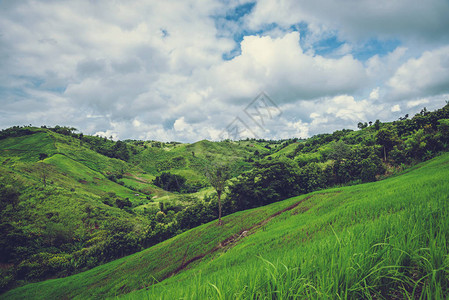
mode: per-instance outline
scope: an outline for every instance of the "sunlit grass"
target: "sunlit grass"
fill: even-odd
[[[418,166],[406,173],[383,181],[342,188],[326,190],[293,198],[256,209],[237,213],[224,218],[225,225],[221,227],[212,222],[193,229],[141,252],[70,277],[33,284],[8,292],[4,298],[101,298],[121,295],[128,299],[417,299],[444,299],[449,292],[449,260],[448,253],[449,217],[449,186],[447,180],[449,173],[449,153]],[[219,243],[248,229],[250,235],[236,239],[235,243],[219,248]],[[264,219],[302,200],[297,207],[279,214],[266,223],[260,224]],[[189,264],[184,264],[198,256],[203,257]],[[250,229],[255,224],[261,225]]]
[[[445,155],[412,172],[383,182],[344,188],[338,193],[318,194],[300,205],[297,209],[279,216],[256,233],[246,238],[236,246],[212,261],[205,261],[193,269],[143,291],[124,296],[133,299],[143,298],[152,299],[287,299],[295,298],[334,299],[410,298],[443,299],[447,295],[449,282],[449,264],[447,243],[449,231],[449,188],[447,184],[448,156]]]

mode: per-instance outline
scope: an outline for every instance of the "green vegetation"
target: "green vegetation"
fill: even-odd
[[[448,266],[445,230],[447,218],[444,201],[448,194],[443,182],[448,161],[447,155],[438,156],[449,148],[449,104],[433,113],[424,109],[412,118],[405,117],[392,123],[360,122],[358,131],[344,130],[318,135],[306,140],[293,139],[276,141],[255,140],[211,142],[205,141],[189,144],[148,141],[116,141],[102,137],[86,136],[71,127],[14,127],[0,131],[0,289],[4,291],[24,285],[4,295],[28,296],[37,291],[44,298],[49,297],[47,286],[59,297],[101,297],[119,295],[149,287],[133,296],[197,298],[269,298],[278,297],[323,298],[367,298],[438,297],[447,292]],[[27,283],[58,277],[68,277],[34,284]],[[226,286],[226,276],[236,279]],[[212,166],[223,166],[224,173],[218,171]],[[216,224],[223,214],[223,227]],[[431,163],[419,164],[435,157]],[[213,180],[216,173],[222,180]]]
[[[310,298],[416,298],[443,298],[449,286],[448,274],[449,270],[447,244],[449,229],[448,223],[449,211],[448,203],[449,187],[445,182],[448,175],[449,154],[420,165],[404,174],[379,182],[323,191],[286,200],[262,207],[237,213],[223,218],[224,226],[217,226],[215,222],[200,226],[141,252],[67,278],[32,284],[14,290],[4,295],[6,299],[36,297],[34,298],[63,297],[95,298],[125,294],[137,290],[125,297],[132,299],[153,298],[171,299],[186,298],[200,299],[214,298],[234,299],[287,297]]]
[[[448,223],[449,211],[448,201],[449,189],[447,183],[449,156],[446,154],[418,167],[407,173],[385,181],[325,191],[283,201],[284,206],[302,201],[297,207],[279,215],[254,231],[249,231],[249,236],[236,241],[234,246],[223,251],[174,277],[168,279],[145,290],[131,294],[125,298],[133,299],[146,298],[171,299],[188,298],[203,299],[212,298],[235,299],[262,298],[306,298],[321,299],[348,298],[352,299],[371,298],[406,298],[442,299],[448,294],[449,282],[448,239],[449,227]],[[282,207],[277,203],[271,206]]]
[[[138,142],[114,142],[107,139],[74,133],[75,129],[58,126],[54,128],[14,127],[0,132],[0,186],[1,202],[0,243],[2,250],[0,273],[1,277],[0,290],[6,290],[16,286],[53,277],[62,277],[82,271],[151,246],[197,225],[213,220],[218,214],[217,203],[212,194],[207,196],[209,187],[190,196],[178,192],[196,192],[208,184],[201,169],[204,161],[216,156],[225,161],[230,154],[238,166],[245,166],[244,157],[246,152],[241,150],[221,151],[226,148],[225,144],[217,148],[214,143],[199,142],[201,146],[194,145],[185,150],[190,145],[168,144],[162,151],[169,153],[185,149],[174,156],[178,162],[185,152],[192,156],[191,149],[198,151],[193,159],[184,159],[195,167],[189,168],[181,164],[181,168],[172,170],[175,177],[187,178],[176,195],[151,183],[163,173],[148,174],[143,166],[149,161],[137,163],[139,158],[147,149]],[[126,148],[133,162],[125,161],[126,157],[107,151],[122,151]],[[203,217],[187,218],[201,206],[204,213]],[[163,165],[165,157],[154,164]]]

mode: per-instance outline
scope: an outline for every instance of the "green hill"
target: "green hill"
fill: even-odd
[[[109,180],[106,174],[127,166],[125,162],[105,157],[81,145],[76,139],[46,130],[33,128],[26,131],[26,135],[0,139],[0,178],[1,214],[0,231],[1,265],[1,288],[56,276],[63,276],[84,270],[140,249],[136,242],[136,237],[144,234],[144,229],[149,223],[148,219],[134,213],[129,209],[118,207],[117,203],[126,203],[126,198],[130,199],[131,203],[139,203],[144,198],[135,196],[136,192]],[[120,245],[113,244],[122,241]]]
[[[76,134],[64,127],[48,128],[14,127],[0,132],[0,247],[0,290],[52,277],[62,277],[88,269],[121,256],[135,252],[186,230],[177,226],[174,213],[184,209],[213,192],[205,180],[202,169],[205,161],[216,157],[236,161],[236,174],[251,167],[244,160],[248,152],[237,147],[228,147],[228,143],[199,142],[191,145],[175,143],[167,144],[163,148],[140,145],[134,142],[121,144],[122,150],[118,149],[116,142],[101,138]],[[163,190],[152,183],[153,178],[165,171],[187,177],[189,185],[198,184],[200,190],[190,196]],[[156,219],[156,215],[162,208],[164,218]],[[159,166],[168,166],[152,172],[147,172]],[[129,157],[128,161],[114,157]]]
[[[221,261],[219,257],[239,240],[244,244],[247,239],[237,239],[245,231],[264,231],[272,222],[287,214],[286,209],[305,222],[313,227],[286,222],[276,233],[282,236],[295,236],[302,241],[311,240],[331,231],[341,241],[352,221],[367,224],[369,219],[344,216],[343,210],[366,198],[366,210],[379,211],[375,218],[384,219],[393,211],[383,211],[379,198],[385,203],[391,200],[369,189],[373,187],[398,200],[410,202],[400,194],[414,196],[408,192],[414,188],[399,180],[402,187],[407,186],[403,192],[386,182],[394,182],[395,177],[383,182],[357,186],[362,183],[374,182],[406,172],[418,164],[449,150],[449,104],[431,113],[425,109],[411,118],[405,117],[391,123],[359,123],[360,130],[338,130],[330,134],[320,134],[306,140],[293,139],[274,141],[255,139],[213,142],[203,140],[192,144],[151,141],[114,141],[103,137],[84,135],[69,127],[13,127],[0,131],[0,292],[35,282],[77,274],[71,279],[57,279],[74,286],[61,292],[85,297],[93,293],[101,297],[129,292],[150,286],[158,293],[173,278],[183,278],[184,270],[213,258],[211,265]],[[330,275],[319,279],[326,271],[312,272],[301,280],[309,283],[301,289],[301,297],[333,297],[335,293],[341,296],[343,291],[352,297],[392,297],[393,290],[401,294],[421,292],[428,273],[418,263],[411,271],[402,266],[400,275],[381,275],[393,278],[393,288],[383,281],[390,282],[382,276],[381,282],[366,283],[363,292],[357,281],[357,289],[347,274],[331,287],[326,282]],[[229,172],[223,197],[219,199],[205,172],[223,164]],[[270,255],[267,260],[276,262],[280,256],[271,251],[277,249],[268,238],[259,245],[272,245],[262,252]],[[211,221],[217,219],[219,207],[228,221],[225,226],[217,228]],[[135,261],[122,257],[144,250],[134,257],[147,254],[154,258]],[[235,293],[220,286],[218,278],[213,291],[236,297]],[[199,267],[208,279],[198,279],[198,286],[208,287],[210,270]],[[250,262],[257,251],[234,254]],[[342,218],[330,221],[331,228],[324,225],[329,215],[343,213]],[[444,171],[438,168],[437,174],[423,173],[421,181],[426,182]],[[289,226],[303,226],[306,237],[291,231]],[[277,250],[284,254],[293,243],[286,238],[287,243]],[[103,272],[108,280],[102,283],[95,272]],[[432,287],[431,293],[445,291],[446,286]],[[169,262],[161,265],[161,258],[166,256]],[[130,267],[143,271],[131,274]],[[80,285],[73,283],[73,278],[80,278]],[[99,266],[108,262],[117,267]],[[416,195],[427,196],[421,191],[415,191]],[[374,287],[383,289],[378,296]],[[230,258],[228,264],[239,265]],[[410,260],[419,254],[408,254]],[[245,291],[243,299],[253,292]],[[318,235],[312,229],[319,226]],[[337,194],[328,188],[339,189]],[[197,235],[185,232],[192,229]],[[206,289],[191,293],[205,293]],[[407,178],[408,173],[396,178]],[[373,228],[384,228],[376,223]],[[415,186],[422,184],[416,179]]]
[[[187,298],[191,299],[306,298],[320,299],[331,298],[371,299],[444,298],[448,291],[449,283],[448,237],[449,231],[449,187],[447,180],[449,173],[449,153],[418,165],[400,175],[378,182],[327,190],[292,198],[263,207],[237,213],[224,218],[224,226],[220,227],[214,222],[200,226],[143,251],[73,276],[28,285],[11,291],[2,296],[6,299],[41,298],[100,298],[121,295],[131,299],[172,299]]]

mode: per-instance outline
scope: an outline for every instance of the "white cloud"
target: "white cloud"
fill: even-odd
[[[295,131],[293,135],[290,136],[305,138],[309,137],[309,128],[308,124],[303,123],[301,120],[299,120],[295,122],[288,122],[286,127],[294,129],[296,132]],[[284,137],[287,138],[289,137]]]
[[[392,51],[382,57],[376,54],[366,61],[366,66],[368,75],[372,81],[377,82],[383,82],[387,78],[391,77],[395,73],[397,69],[401,64],[405,62],[405,57],[408,49],[404,47],[397,47]]]
[[[337,96],[331,99],[328,104],[329,105],[325,113],[331,114],[338,118],[345,120],[349,120],[355,123],[362,120],[366,120],[366,114],[372,106],[367,100],[356,101],[353,96],[341,95],[342,96]]]
[[[427,99],[417,99],[419,100],[415,100],[409,101],[407,103],[407,107],[410,108],[419,106],[425,104],[429,103],[429,100]]]
[[[133,126],[137,128],[138,128],[143,124],[141,122],[136,119],[135,118],[132,122]]]
[[[174,122],[173,128],[174,126],[175,131],[184,131],[189,129],[190,127],[190,125],[185,122],[184,117],[182,117],[178,119]]]
[[[323,0],[317,2],[288,0],[258,1],[253,11],[238,21],[229,20],[224,17],[237,6],[247,1],[133,1],[106,3],[85,0],[75,1],[30,1],[0,2],[0,127],[25,124],[68,125],[76,127],[87,134],[100,134],[122,139],[129,138],[192,141],[206,138],[215,139],[235,117],[244,115],[243,110],[260,91],[267,91],[284,113],[281,118],[267,122],[265,128],[250,127],[259,137],[286,138],[293,136],[304,136],[355,126],[357,122],[377,119],[390,120],[399,108],[412,110],[422,104],[435,108],[449,92],[448,37],[447,2],[440,0],[429,0],[424,7],[421,2],[400,0],[393,2],[354,1],[344,4]],[[372,57],[363,61],[354,54],[364,44],[356,41],[364,39],[398,39],[400,46],[386,54],[373,52]],[[315,45],[335,38],[339,46],[326,54],[319,55]],[[418,47],[409,40],[427,41]],[[302,36],[294,28],[308,28]],[[255,29],[250,36],[234,37]],[[232,52],[232,59],[223,59]]]
[[[393,89],[393,95],[399,98],[428,96],[439,95],[449,92],[449,45],[432,51],[426,51],[418,58],[412,58],[398,68],[393,77],[389,79],[388,84]]]
[[[212,69],[213,78],[208,77],[210,83],[217,85],[218,96],[241,97],[250,97],[256,95],[261,89],[268,90],[279,101],[283,102],[294,101],[298,99],[308,99],[354,91],[360,88],[365,82],[366,74],[362,64],[350,55],[337,59],[326,58],[318,55],[309,55],[303,52],[300,46],[298,32],[290,32],[279,38],[273,38],[269,36],[246,36],[241,44],[242,54],[229,61],[218,65]]]
[[[391,111],[392,112],[397,112],[401,111],[400,105],[396,104],[397,105],[392,106]]]
[[[304,0],[262,0],[257,2],[254,12],[247,18],[247,23],[250,28],[257,29],[269,24],[275,23],[287,28],[294,24],[302,22],[307,23],[311,32],[316,35],[322,35],[323,31],[338,31],[340,36],[353,40],[365,39],[371,37],[411,39],[438,42],[443,39],[446,43],[449,39],[449,34],[447,30],[449,23],[447,16],[449,12],[449,3],[444,0],[431,0],[427,1],[411,0],[403,0],[393,1],[386,0],[370,1],[348,1],[342,2],[327,0],[308,1]]]
[[[369,96],[369,97],[371,100],[375,100],[379,99],[379,89],[381,88],[377,87],[376,88],[372,90]]]
[[[351,54],[354,49],[355,48],[351,45],[347,43],[344,43],[343,45],[337,48],[334,52],[334,54],[338,56],[342,56],[346,55]]]
[[[297,104],[285,104],[282,108],[287,118],[291,115],[298,116],[303,124],[307,127],[309,136],[321,133],[330,133],[336,130],[340,130],[344,128],[349,129],[357,129],[357,122],[364,122],[373,121],[377,119],[385,120],[391,113],[384,104],[375,103],[366,99],[358,99],[352,96],[343,94],[333,97],[326,97],[313,101],[301,101]]]

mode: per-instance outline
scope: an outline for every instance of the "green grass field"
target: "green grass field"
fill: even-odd
[[[449,291],[449,258],[448,254],[449,216],[449,153],[414,167],[401,175],[377,182],[321,191],[289,199],[263,207],[234,214],[224,218],[224,226],[220,227],[214,222],[200,226],[143,251],[73,276],[31,284],[10,291],[1,296],[6,299],[21,299],[102,298],[120,296],[130,299],[379,299],[444,299]]]
[[[0,157],[5,159],[9,159],[9,161],[13,161],[34,162],[39,160],[39,154],[44,153],[50,156],[50,155],[55,154],[57,150],[54,139],[48,134],[44,132],[38,132],[31,135],[2,139],[4,140],[0,140]]]

